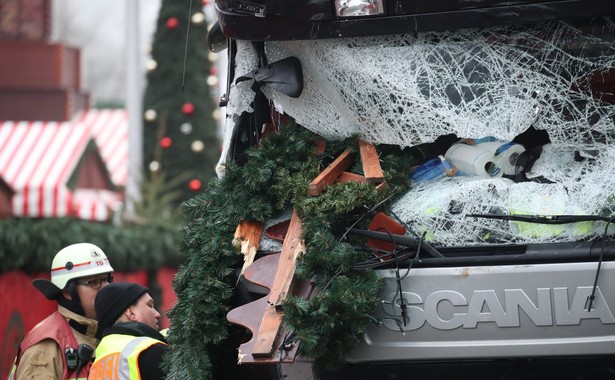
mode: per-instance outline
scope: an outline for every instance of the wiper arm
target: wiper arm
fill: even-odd
[[[364,230],[352,228],[347,231],[353,233],[359,234],[365,236],[376,239],[395,243],[407,247],[417,247],[419,243],[420,239],[415,238],[410,236],[391,234],[383,232]],[[445,257],[437,249],[428,244],[423,241],[421,244],[421,248],[428,252],[431,256],[440,258]]]
[[[466,214],[466,217],[470,217],[495,219],[515,221],[544,224],[565,224],[590,221],[598,221],[611,222],[615,221],[615,216],[582,215],[532,215],[516,214],[512,215],[494,214]]]

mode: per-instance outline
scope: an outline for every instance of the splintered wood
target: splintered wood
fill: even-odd
[[[231,323],[242,326],[251,332],[252,338],[248,341],[241,344],[238,349],[238,364],[266,364],[293,363],[298,352],[298,344],[294,341],[285,343],[283,338],[289,334],[289,329],[282,322],[277,332],[278,339],[275,339],[274,349],[271,355],[254,356],[252,353],[257,339],[259,328],[263,322],[264,316],[274,310],[268,302],[268,295],[259,299],[230,310],[226,319]],[[244,275],[245,281],[269,290],[273,289],[274,276],[282,253],[276,253],[263,256],[256,260],[246,271]],[[292,286],[292,295],[306,298],[314,292],[312,281],[297,284]]]
[[[267,306],[258,332],[252,352],[253,357],[271,356],[275,350],[275,344],[283,317],[283,311],[280,307],[290,291],[296,266],[296,259],[306,251],[302,239],[302,230],[301,221],[296,212],[297,211],[293,211],[288,231],[284,241],[272,287],[267,300]]]
[[[234,244],[241,244],[241,252],[244,256],[244,262],[239,277],[243,274],[248,266],[251,265],[253,261],[260,244],[261,237],[263,232],[263,223],[252,221],[241,221],[237,227],[234,236]]]

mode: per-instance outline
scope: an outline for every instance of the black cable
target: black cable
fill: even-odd
[[[342,268],[338,268],[338,269],[334,274],[332,277],[323,288],[321,291],[322,292],[326,291],[329,286],[330,286],[334,279],[338,277],[341,273],[342,272]]]
[[[410,270],[419,257],[425,233],[420,237],[415,251],[407,250],[400,250],[397,244],[393,239],[392,234],[385,228],[381,228],[389,237],[394,245],[393,251],[386,251],[375,249],[376,251],[385,252],[385,255],[356,264],[352,266],[352,270],[360,270],[374,268],[381,266],[390,265],[390,261],[394,260],[396,267],[396,278],[397,288],[391,304],[395,306],[397,297],[399,296],[402,321],[397,318],[386,318],[394,321],[397,325],[401,333],[405,335],[404,326],[407,326],[407,318],[408,316],[403,291],[402,282],[409,274]],[[399,264],[411,256],[415,256],[409,263],[406,273],[402,276],[400,274],[400,268]],[[381,318],[376,319],[370,316],[371,320],[379,326],[382,325],[383,319]],[[382,260],[383,256],[394,256],[386,260]],[[408,252],[400,255],[399,252]],[[383,300],[382,302],[387,302]]]
[[[410,271],[412,267],[415,262],[420,261],[419,256],[420,258],[420,252],[422,244],[422,242],[426,234],[426,232],[424,232],[422,236],[420,238],[417,247],[415,256],[413,260],[410,260],[407,270],[406,274],[402,277],[402,281],[403,280],[408,276]]]
[[[406,326],[406,317],[407,315],[406,306],[404,302],[403,291],[401,283],[401,278],[399,268],[399,262],[397,259],[397,254],[395,258],[396,268],[395,273],[396,277],[397,289],[396,294],[399,293],[400,303],[399,308],[400,306],[403,325]]]
[[[386,251],[388,254],[375,258],[353,265],[351,269],[356,270],[372,269],[385,266],[390,266],[392,258],[387,257],[395,254],[392,252]],[[405,252],[400,255],[398,254],[397,258],[399,261],[403,261],[415,255],[415,250],[405,249],[404,250],[400,250],[397,252]],[[360,250],[359,247],[355,249]],[[380,259],[385,258],[382,260]]]
[[[589,297],[589,303],[587,311],[590,313],[593,302],[595,298],[595,293],[597,289],[597,285],[605,250],[605,245],[606,239],[608,235],[608,228],[611,223],[615,220],[615,218],[612,218],[607,222],[603,236],[600,254],[597,267],[593,286],[591,295]],[[590,251],[591,254],[591,248]]]
[[[84,343],[85,344],[80,344],[77,349],[78,364],[77,367],[76,375],[75,379],[77,380],[79,377],[79,373],[81,369],[82,369],[84,364],[91,360],[94,350],[92,347]]]
[[[417,238],[419,237],[417,233],[405,222],[401,220],[401,218],[392,211],[390,211],[390,213],[396,220],[399,223],[412,235]]]
[[[279,349],[279,363],[281,364],[286,356],[286,352],[291,350],[289,349],[291,348],[287,349],[287,345],[291,344],[291,338],[294,338],[294,332],[292,331],[287,331],[284,338],[281,343]]]
[[[389,236],[389,240],[394,243],[394,247],[392,253],[396,268],[395,269],[395,273],[397,286],[396,295],[399,294],[400,304],[399,306],[401,310],[402,322],[404,326],[407,326],[406,321],[407,313],[406,306],[404,300],[402,284],[402,279],[400,275],[400,266],[399,268],[400,261],[398,253],[399,253],[397,242],[395,242],[391,233],[388,229],[384,228],[379,228],[379,230],[383,231]],[[403,327],[399,325],[400,329],[403,333]],[[395,305],[395,296],[393,302]],[[406,274],[407,275],[409,271],[409,268]]]
[[[339,241],[340,242],[346,238],[346,236],[350,230],[354,228],[365,216],[369,215],[375,211],[378,207],[393,197],[394,193],[392,193],[392,194],[376,204],[370,208],[357,219],[345,232],[342,236]]]
[[[400,235],[386,234],[381,232],[368,230],[363,230],[351,228],[346,232],[351,232],[357,234],[380,240],[393,242],[400,245],[407,247],[416,247],[418,240],[413,237],[404,235]],[[434,257],[441,258],[446,257],[441,253],[434,247],[424,242],[421,241],[422,249]]]
[[[183,69],[182,78],[182,93],[184,90],[185,78],[186,68],[187,52],[190,27],[190,22],[192,14],[191,15],[192,4],[192,0],[190,0],[189,10],[187,24],[187,28],[186,39],[184,55]]]
[[[400,276],[400,271],[399,266],[400,260],[396,253],[395,257],[396,269],[396,274],[397,290],[396,294],[399,293],[401,314],[402,318],[403,326],[407,326],[406,320],[408,315],[407,314],[405,299],[403,295],[402,281],[409,275],[410,270],[415,262],[418,260],[421,248],[421,244],[426,232],[420,238],[417,247],[414,259],[409,262],[407,270],[404,276]],[[404,332],[402,326],[398,324],[403,334]],[[397,252],[397,249],[394,251]],[[393,301],[395,302],[395,298]]]
[[[75,375],[75,380],[78,380],[79,378],[79,373],[82,367],[82,364],[80,360],[76,370]]]

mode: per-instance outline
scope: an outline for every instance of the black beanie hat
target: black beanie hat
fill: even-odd
[[[95,300],[95,311],[97,316],[99,331],[111,326],[120,317],[122,313],[137,301],[141,296],[149,291],[149,289],[139,284],[124,282],[111,283],[102,288],[98,293]]]

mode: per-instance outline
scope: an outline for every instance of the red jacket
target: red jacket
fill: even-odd
[[[63,367],[63,372],[62,379],[76,379],[87,379],[88,373],[92,363],[90,360],[82,364],[77,377],[75,372],[77,368],[69,371],[67,363],[66,350],[72,348],[77,355],[78,343],[75,334],[65,317],[58,311],[56,311],[32,329],[25,337],[20,346],[13,370],[9,379],[14,380],[19,380],[16,373],[21,361],[23,353],[28,349],[44,340],[49,339],[55,341],[60,350]],[[50,356],[55,355],[50,352]]]

